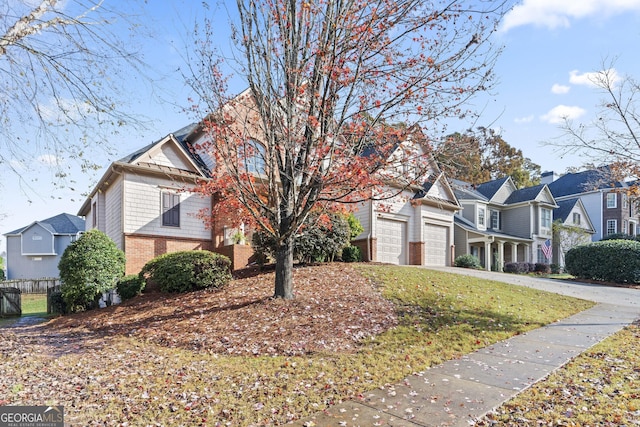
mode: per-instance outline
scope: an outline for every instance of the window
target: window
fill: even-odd
[[[628,196],[626,194],[622,194],[622,208],[626,210],[627,208],[628,210]]]
[[[573,213],[573,224],[576,225],[580,225],[581,223],[581,217],[580,213]]]
[[[617,200],[616,193],[607,193],[606,198],[606,207],[609,208],[616,208],[617,206]]]
[[[551,211],[550,209],[542,208],[541,211],[541,227],[549,229],[551,228],[551,222],[552,224],[551,217]]]
[[[606,225],[606,233],[607,235],[616,234],[617,232],[617,220],[607,220]]]
[[[626,220],[623,221],[622,233],[627,234],[628,226],[628,221]]]
[[[265,174],[265,150],[263,145],[253,140],[249,140],[247,144],[245,149],[245,153],[246,171],[249,173]]]
[[[171,193],[162,192],[162,225],[165,226],[180,227],[180,195]]]
[[[500,212],[498,211],[491,211],[490,214],[491,228],[494,229],[500,229]]]
[[[478,211],[478,225],[484,227],[485,225],[485,209],[483,208],[479,208]]]
[[[93,228],[97,228],[98,224],[97,223],[97,202],[94,201],[92,205],[92,226]]]

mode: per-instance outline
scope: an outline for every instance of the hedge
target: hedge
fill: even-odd
[[[632,240],[606,240],[578,246],[569,250],[565,257],[565,270],[570,274],[578,278],[621,283],[640,283],[640,242]]]
[[[162,292],[170,292],[181,293],[206,288],[220,288],[227,284],[232,278],[230,270],[231,263],[228,257],[205,250],[193,250],[191,251],[180,251],[161,255],[147,262],[139,274],[140,278],[147,283],[157,285]]]
[[[480,260],[476,256],[468,254],[457,256],[454,261],[454,266],[463,268],[467,268],[480,269],[481,265]]]

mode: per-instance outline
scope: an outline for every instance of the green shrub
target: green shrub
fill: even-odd
[[[343,248],[341,258],[343,262],[360,262],[362,258],[361,251],[359,247],[350,245]]]
[[[350,234],[350,235],[349,239],[352,240],[359,235],[364,231],[364,228],[358,218],[355,217],[353,213],[349,213],[346,217],[347,222],[349,226]]]
[[[529,263],[523,262],[511,262],[505,264],[503,271],[507,273],[516,274],[525,274],[529,272]]]
[[[125,268],[125,255],[106,234],[96,229],[92,229],[86,232],[77,240],[71,243],[65,250],[58,265],[60,273],[62,296],[69,312],[78,312],[97,307],[97,302],[102,293],[114,288],[119,278],[123,276]]]
[[[480,269],[481,265],[480,260],[476,256],[468,254],[458,256],[454,261],[454,265],[457,267],[468,268]]]
[[[640,283],[640,242],[632,240],[606,240],[577,246],[569,250],[565,257],[565,270],[570,274],[578,278],[623,283]]]
[[[55,290],[49,294],[49,301],[48,301],[52,314],[66,314],[67,312],[66,305],[62,293],[63,292],[59,290]]]
[[[123,301],[133,298],[141,293],[145,286],[145,281],[138,275],[127,275],[119,280],[116,287],[118,294]]]
[[[562,271],[562,267],[558,264],[553,263],[551,264],[550,265],[551,273],[554,274],[560,274]]]
[[[542,274],[547,274],[551,273],[551,268],[549,264],[545,263],[535,263],[534,272]]]
[[[205,250],[194,250],[192,251],[180,251],[161,255],[148,262],[139,273],[139,277],[147,283],[152,283],[158,286],[162,292],[186,292],[206,288],[220,288],[227,284],[232,278],[230,270],[231,263],[228,257]]]

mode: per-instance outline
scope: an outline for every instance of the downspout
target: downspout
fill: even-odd
[[[366,241],[367,242],[366,247],[367,245],[367,259],[370,263],[372,261],[371,256],[371,240],[372,236],[373,218],[373,200],[370,200],[370,208],[369,213],[370,215],[369,230]]]

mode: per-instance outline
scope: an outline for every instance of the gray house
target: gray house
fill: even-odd
[[[64,213],[41,221],[36,221],[29,225],[5,234],[7,249],[6,259],[7,263],[7,280],[18,279],[33,279],[59,277],[58,264],[67,246],[78,238],[85,229],[85,220],[80,217]]]

